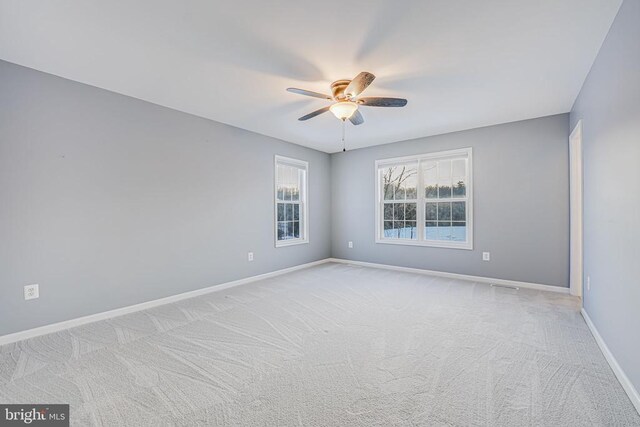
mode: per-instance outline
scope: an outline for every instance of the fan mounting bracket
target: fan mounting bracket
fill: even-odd
[[[345,90],[351,81],[352,80],[335,80],[331,85],[332,95],[335,101],[339,101],[346,100],[347,98],[344,93]]]

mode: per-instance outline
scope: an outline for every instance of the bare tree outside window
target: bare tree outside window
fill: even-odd
[[[417,239],[417,164],[412,165],[392,166],[384,170],[382,177],[383,185],[384,211],[384,233],[385,237],[412,239]]]
[[[397,159],[397,164],[393,159],[377,160],[379,201],[376,215],[380,229],[377,233],[377,242],[417,244],[428,246],[451,247],[469,249],[473,246],[471,228],[472,217],[471,172],[471,148],[466,148]]]

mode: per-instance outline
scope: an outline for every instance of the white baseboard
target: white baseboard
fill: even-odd
[[[51,324],[2,336],[0,336],[0,346],[30,338],[71,328],[94,322],[119,316],[210,293],[284,274],[298,270],[330,262],[349,264],[361,266],[430,275],[479,282],[557,292],[569,294],[569,289],[539,284],[481,277],[436,271],[387,265],[333,258],[325,259],[292,267],[208,287],[116,309]]]
[[[640,395],[624,372],[611,352],[590,318],[584,308],[582,308],[581,313],[595,340],[612,370],[638,412],[640,415]]]
[[[187,299],[249,283],[277,276],[299,270],[326,263],[332,260],[328,258],[321,260],[312,262],[241,279],[183,293],[107,311],[72,319],[6,335],[0,337],[0,345],[3,345],[46,334],[57,332],[90,323],[123,315]]]
[[[430,270],[397,266],[335,258],[330,258],[329,261],[339,263],[368,267],[421,274],[476,282],[492,284],[523,288],[555,292],[565,294],[569,294],[569,288],[560,287],[556,286],[525,282],[468,275]]]

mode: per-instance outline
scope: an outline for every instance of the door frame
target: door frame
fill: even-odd
[[[583,293],[583,185],[583,167],[582,144],[582,120],[579,120],[572,131],[569,138],[570,204],[570,291],[571,295],[582,297]]]

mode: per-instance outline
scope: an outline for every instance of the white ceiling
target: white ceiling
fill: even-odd
[[[347,148],[356,148],[536,117],[569,111],[620,5],[623,0],[507,0],[323,1],[109,0],[52,0],[48,1],[6,0],[0,1],[0,57],[4,60],[327,152],[341,151],[341,123],[329,113],[301,123],[296,118],[326,105],[326,101],[285,92],[291,86],[328,93],[331,80],[351,78],[365,69],[378,77],[363,95],[406,97],[409,101],[406,108],[361,108],[366,123],[357,127],[347,124]]]

